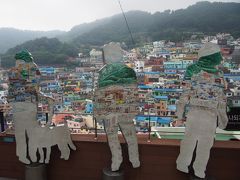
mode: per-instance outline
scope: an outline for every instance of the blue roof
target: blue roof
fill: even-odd
[[[138,85],[138,88],[143,89],[152,89],[153,87],[152,86],[144,85]]]
[[[176,72],[165,72],[165,74],[176,74]]]
[[[154,96],[155,99],[159,99],[168,100],[168,96]]]
[[[144,74],[160,74],[160,72],[144,72]]]
[[[163,124],[169,124],[172,120],[172,118],[171,117],[167,117],[153,116],[139,115],[137,116],[136,117],[136,121],[141,121],[139,122],[148,121],[149,116],[150,117],[150,121],[152,121]]]
[[[164,88],[155,88],[154,91],[168,92],[181,92],[184,90],[180,89],[176,89]]]
[[[168,109],[172,111],[176,111],[176,105],[168,105]]]
[[[51,85],[47,85],[47,87],[52,88],[59,87],[59,85],[57,83],[56,85],[52,84]]]
[[[48,68],[39,68],[40,72],[43,73],[55,73],[55,68],[50,67]]]
[[[240,81],[240,76],[239,75],[233,76],[234,75],[229,76],[225,76],[224,74],[224,78],[232,79],[234,81]]]
[[[170,67],[172,68],[164,67],[165,71],[168,70],[186,70],[186,68],[177,68],[179,67],[174,68]]]
[[[168,117],[159,117],[157,120],[158,123],[165,124],[169,124],[172,120],[172,118]]]
[[[40,67],[39,70],[55,70],[55,68],[53,67]]]
[[[226,75],[226,77],[231,76],[239,76],[239,74],[224,74],[224,78]]]
[[[64,103],[62,104],[67,105],[71,105],[71,102],[69,101],[64,101]]]

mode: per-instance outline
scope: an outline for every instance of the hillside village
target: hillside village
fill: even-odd
[[[134,69],[138,78],[138,96],[140,101],[139,108],[139,113],[134,119],[136,126],[137,132],[147,132],[149,127],[149,121],[151,127],[165,127],[184,126],[184,124],[179,122],[176,116],[176,104],[183,90],[181,84],[186,68],[197,60],[198,56],[197,52],[205,42],[213,42],[220,46],[223,58],[222,64],[219,68],[224,72],[224,76],[226,83],[226,95],[228,99],[229,108],[240,107],[240,39],[234,39],[230,34],[220,33],[213,36],[204,36],[204,38],[200,39],[193,35],[191,40],[178,43],[162,40],[157,41],[129,50],[124,50],[121,62]],[[79,65],[74,68],[62,67],[39,67],[41,74],[40,88],[42,92],[54,98],[53,118],[49,119],[47,114],[49,113],[49,104],[43,101],[38,104],[38,113],[37,118],[42,127],[48,122],[57,127],[67,121],[68,126],[73,134],[90,133],[94,133],[97,127],[99,133],[104,133],[103,122],[96,122],[94,118],[94,95],[97,85],[98,72],[104,64],[102,47],[97,47],[89,52],[89,56],[84,56],[80,52],[78,58],[68,60]],[[7,69],[1,69],[1,89],[0,93],[1,99],[2,109],[9,108],[6,99],[8,94],[7,87],[8,82]],[[14,127],[11,117],[5,117],[6,128],[10,129]],[[121,101],[121,97],[106,97],[111,98]],[[20,86],[19,91],[24,90]]]

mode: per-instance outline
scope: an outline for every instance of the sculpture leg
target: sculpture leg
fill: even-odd
[[[57,144],[58,148],[59,149],[61,154],[60,158],[63,159],[64,157],[63,151],[63,147],[62,144]]]
[[[106,135],[107,133],[108,143],[111,151],[112,157],[112,163],[111,167],[112,171],[116,171],[120,169],[119,168],[121,164],[123,159],[122,157],[122,153],[120,143],[118,137],[118,126],[117,121],[115,116],[110,118],[109,118],[106,120],[104,120]]]
[[[187,173],[189,172],[188,166],[191,164],[192,159],[194,150],[197,144],[197,140],[198,134],[197,135],[195,129],[198,128],[195,121],[197,120],[200,121],[198,117],[200,115],[196,116],[195,111],[191,110],[192,111],[189,111],[187,118],[187,122],[185,130],[185,134],[184,138],[181,142],[180,149],[180,153],[178,157],[176,162],[177,164],[177,169],[180,171]]]
[[[32,162],[37,162],[37,149],[39,148],[35,147],[32,143],[29,143],[29,148],[28,146],[29,150],[29,155]]]
[[[197,141],[195,137],[186,137],[181,141],[180,152],[180,153],[178,157],[176,162],[177,164],[177,169],[180,171],[187,173],[189,172],[188,166],[191,164],[193,153],[197,143]]]
[[[73,150],[76,150],[76,147],[73,143],[71,137],[70,131],[68,130],[66,130],[70,133],[67,135],[67,139],[68,139],[66,143],[67,143],[69,147]]]
[[[194,171],[196,176],[203,178],[205,177],[205,172],[206,168],[209,158],[210,154],[210,150],[213,145],[214,141],[215,134],[217,123],[217,115],[213,112],[209,110],[210,111],[205,111],[205,112],[202,116],[202,123],[203,121],[202,127],[204,127],[204,130],[202,130],[203,133],[199,135],[198,143],[196,151],[196,158],[193,164]]]
[[[68,144],[58,144],[58,147],[61,153],[61,157],[59,158],[67,160],[68,159],[70,154],[70,150],[68,146]]]
[[[63,156],[64,160],[68,160],[70,155],[70,148],[69,148],[67,143],[63,145]]]
[[[46,147],[46,156],[45,163],[49,163],[51,151],[51,147]]]
[[[17,156],[19,156],[19,160],[24,163],[26,164],[30,164],[30,162],[27,158],[27,138],[29,139],[29,143],[28,148],[30,154],[30,150],[31,144],[31,140],[35,134],[34,130],[32,128],[34,127],[36,116],[37,111],[36,104],[35,104],[28,102],[15,102],[11,104],[15,112],[13,115],[13,117],[15,128],[15,134],[17,146]],[[34,149],[35,153],[37,152]],[[35,157],[32,159],[35,160]]]
[[[213,145],[214,139],[214,134],[213,137],[207,137],[201,138],[198,142],[196,150],[196,158],[193,164],[194,171],[195,175],[201,178],[205,178],[205,172],[206,168],[209,158],[210,154],[210,150]]]
[[[213,144],[214,137],[216,129],[217,121],[217,117],[215,111],[208,109],[196,108],[192,108],[189,112],[187,118],[187,122],[184,140],[181,143],[180,154],[177,160],[177,169],[184,172],[188,172],[188,168],[187,167],[191,163],[192,157],[193,152],[196,146],[196,158],[193,165],[194,171],[196,176],[203,178],[205,177],[205,172],[207,163],[209,158],[210,150]],[[197,148],[196,145],[196,141],[197,143]]]
[[[44,162],[44,155],[43,148],[41,147],[39,147],[38,150],[40,157],[39,162],[42,163]]]
[[[30,162],[27,158],[27,145],[25,131],[23,130],[21,131],[15,132],[16,144],[16,154],[19,158],[20,161],[26,164],[30,164]]]
[[[119,119],[119,125],[126,141],[128,145],[128,147],[129,159],[132,164],[134,168],[136,168],[140,166],[139,155],[137,139],[135,127],[132,120],[127,117],[125,117],[123,116],[124,119]]]

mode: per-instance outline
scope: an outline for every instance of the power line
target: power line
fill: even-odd
[[[130,35],[131,36],[132,44],[132,45],[136,44],[134,42],[133,36],[128,23],[127,19],[122,7],[120,0],[118,0],[119,5],[125,20],[126,24],[127,27]]]

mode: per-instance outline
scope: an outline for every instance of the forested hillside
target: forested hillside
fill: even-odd
[[[43,37],[45,38],[41,38],[29,41],[10,49],[2,56],[2,65],[9,67],[9,66],[13,66],[15,63],[14,55],[18,52],[25,49],[31,52],[35,60],[35,62],[41,65],[47,65],[62,64],[66,64],[67,59],[72,57],[76,57],[78,54],[79,50],[75,46],[65,43],[60,42],[57,38],[47,38]]]

